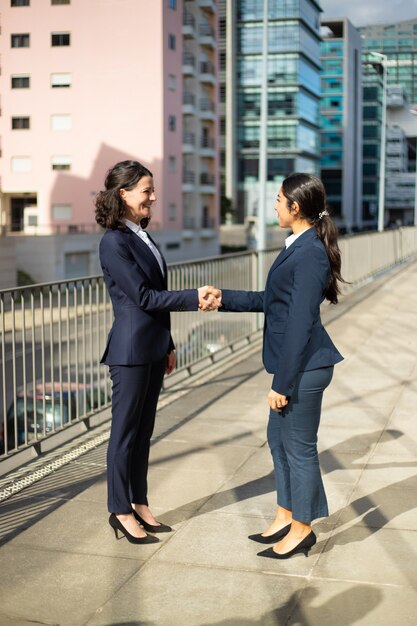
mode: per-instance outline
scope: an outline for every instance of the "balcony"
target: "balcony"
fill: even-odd
[[[200,23],[199,28],[199,41],[200,45],[209,47],[210,48],[215,49],[216,47],[215,30],[210,24],[206,23]]]
[[[182,61],[182,72],[184,75],[195,76],[195,69],[196,61],[195,57],[192,53],[185,51],[184,50]]]
[[[215,187],[215,175],[207,172],[202,172],[200,175],[200,191],[203,193],[215,193],[216,188]]]
[[[196,34],[196,22],[195,18],[193,14],[185,10],[183,16],[182,30],[182,34],[184,38],[195,38]]]
[[[214,14],[216,11],[216,5],[214,1],[215,0],[199,0],[198,3],[199,8]]]
[[[182,149],[183,153],[193,153],[195,152],[195,148],[196,138],[194,133],[186,131],[183,132]]]
[[[214,138],[203,135],[200,139],[200,152],[201,156],[207,156],[212,157],[216,156],[216,153],[215,142]]]
[[[193,171],[187,170],[183,170],[182,183],[182,191],[185,192],[190,192],[195,191],[195,172]]]
[[[200,98],[200,116],[202,119],[216,121],[215,108],[215,103],[207,98]]]
[[[196,111],[195,104],[196,99],[194,94],[190,92],[184,92],[183,94],[182,113],[185,114],[195,115]]]
[[[200,64],[200,81],[204,83],[208,83],[212,85],[216,85],[215,66],[211,62],[207,61],[201,61]]]

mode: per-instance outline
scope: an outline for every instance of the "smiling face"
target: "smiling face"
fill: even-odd
[[[133,188],[129,190],[125,189],[120,189],[120,194],[125,206],[125,217],[138,225],[142,219],[151,217],[151,210],[152,204],[156,201],[156,197],[154,188],[153,179],[151,176],[143,176]]]
[[[288,201],[281,188],[279,192],[277,198],[274,208],[278,218],[280,227],[285,228],[292,228],[297,215],[296,202],[290,211],[288,205]]]

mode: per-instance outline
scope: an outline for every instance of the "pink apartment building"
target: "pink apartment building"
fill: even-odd
[[[94,220],[93,195],[102,187],[106,170],[120,159],[138,159],[150,168],[154,175],[158,200],[150,227],[168,261],[216,255],[219,249],[218,236],[219,211],[218,168],[216,2],[211,0],[1,0],[0,66],[0,123],[0,189],[3,269],[12,267],[13,255],[16,266],[30,273],[37,282],[99,272],[96,249],[100,236]]]

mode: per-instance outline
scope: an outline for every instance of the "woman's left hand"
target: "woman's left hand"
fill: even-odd
[[[271,389],[268,394],[268,401],[270,408],[276,412],[280,412],[288,403],[288,399],[287,396],[278,393]]]
[[[175,350],[174,350],[167,355],[167,363],[165,373],[168,375],[172,373],[175,368],[176,364],[176,354]]]

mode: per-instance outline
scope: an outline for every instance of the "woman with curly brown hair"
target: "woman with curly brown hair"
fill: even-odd
[[[151,208],[156,199],[152,173],[138,161],[128,160],[116,164],[106,175],[105,190],[99,192],[96,199],[96,221],[107,229],[100,243],[100,261],[114,310],[114,321],[101,362],[109,366],[112,383],[112,425],[107,457],[109,522],[117,538],[119,530],[132,543],[148,543],[158,541],[155,537],[147,535],[146,531],[153,533],[170,532],[171,528],[157,521],[148,506],[147,491],[147,478],[150,441],[154,426],[157,403],[164,375],[172,372],[176,363],[175,348],[170,331],[170,311],[208,310],[220,304],[213,296],[208,296],[206,288],[167,291],[167,265],[155,243],[145,230],[151,217]]]

